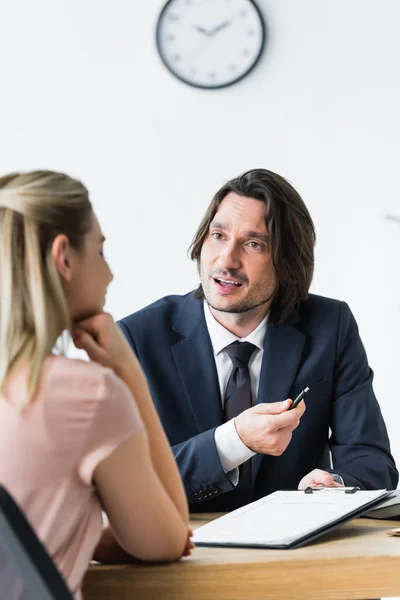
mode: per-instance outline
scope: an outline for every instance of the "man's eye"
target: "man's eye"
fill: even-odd
[[[260,250],[262,249],[262,245],[257,242],[253,241],[250,241],[252,242],[249,242],[249,246],[253,249]]]
[[[218,240],[222,239],[222,234],[221,234],[218,232],[214,232],[210,235],[215,239]]]

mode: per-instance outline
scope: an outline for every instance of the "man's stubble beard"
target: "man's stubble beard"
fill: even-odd
[[[271,300],[272,300],[275,294],[275,286],[268,286],[261,296],[261,290],[253,289],[249,297],[235,303],[225,306],[217,304],[217,302],[213,301],[212,295],[208,290],[206,285],[205,287],[203,282],[202,287],[204,295],[209,306],[214,310],[226,313],[239,314],[246,313],[266,304]]]

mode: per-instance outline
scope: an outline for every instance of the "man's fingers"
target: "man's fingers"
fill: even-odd
[[[321,484],[327,486],[331,486],[335,483],[333,478],[331,474],[326,472],[324,472],[318,477],[314,478],[318,484]]]
[[[315,469],[309,473],[300,481],[299,485],[299,489],[304,489],[307,487],[314,487],[318,486],[331,487],[342,487],[340,483],[335,482],[332,475],[328,472],[320,469]]]
[[[341,483],[336,482],[331,474],[327,472],[323,472],[323,475],[314,478],[312,485],[322,485],[326,487],[343,487]]]
[[[278,415],[284,413],[288,411],[293,402],[291,399],[287,399],[287,400],[279,402],[271,403],[260,403],[253,407],[253,411],[260,414]],[[302,400],[297,407],[293,409],[292,414],[297,414],[298,417],[302,416],[306,408],[304,400]]]
[[[333,478],[331,474],[329,472],[319,469],[315,469],[309,474],[312,484],[319,485],[331,486],[335,483]]]
[[[294,410],[293,408],[293,412],[297,412],[300,418],[303,415],[306,409],[306,405],[304,400],[302,400]]]
[[[277,415],[282,413],[288,410],[292,403],[291,399],[287,399],[287,400],[279,402],[271,403],[263,403],[257,404],[254,408],[254,412],[262,414]]]
[[[274,420],[270,419],[270,428],[271,432],[281,430],[287,428],[291,430],[295,429],[299,425],[300,419],[302,413],[297,412],[297,409],[291,411],[286,411],[279,414],[274,415]]]

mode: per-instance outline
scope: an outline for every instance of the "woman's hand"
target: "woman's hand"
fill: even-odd
[[[74,324],[71,332],[74,343],[76,347],[86,351],[90,359],[114,370],[121,367],[122,364],[127,361],[137,361],[128,343],[109,313],[100,313],[96,315]]]
[[[135,559],[124,550],[121,547],[116,540],[113,532],[110,526],[108,525],[103,529],[101,537],[94,551],[93,559],[104,564],[128,564],[136,561]]]
[[[182,555],[183,557],[192,555],[191,554],[191,550],[194,549],[195,545],[190,538],[193,536],[193,530],[190,528],[189,527],[187,542]]]

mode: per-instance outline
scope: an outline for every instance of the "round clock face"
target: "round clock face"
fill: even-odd
[[[237,82],[250,72],[259,59],[265,42],[265,27],[261,13],[253,0],[170,0],[165,4],[158,21],[156,35],[157,46],[161,57],[167,68],[179,79],[193,86],[203,88],[221,88]]]

